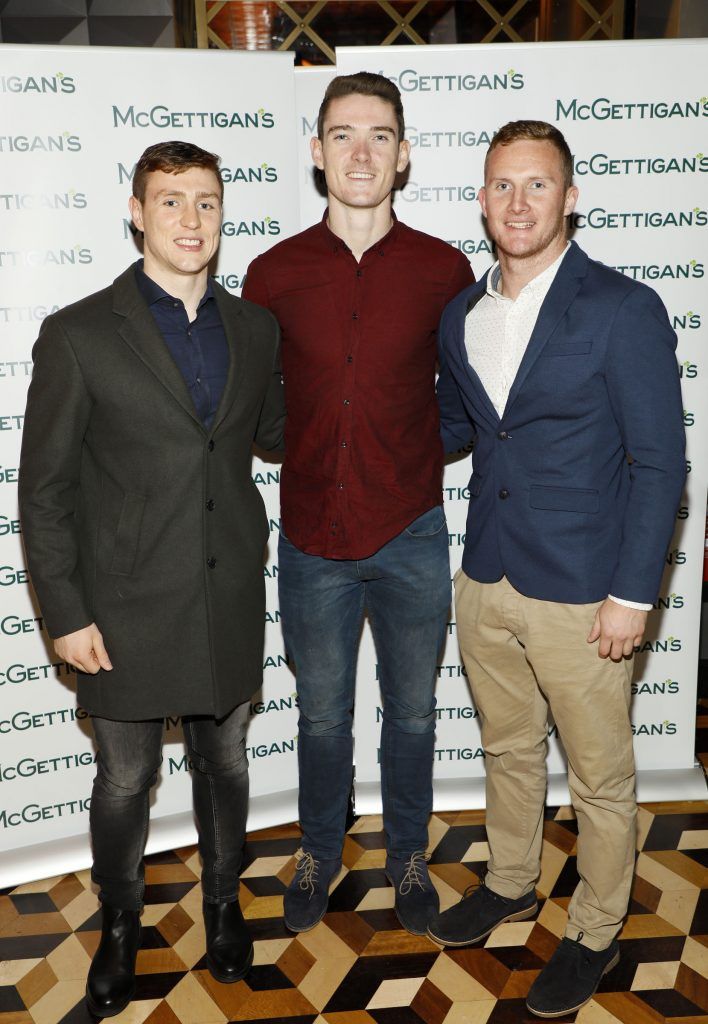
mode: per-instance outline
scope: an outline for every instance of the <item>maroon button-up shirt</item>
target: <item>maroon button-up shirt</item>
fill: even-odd
[[[281,514],[284,534],[300,551],[334,559],[360,559],[374,553],[420,515],[442,501],[443,454],[435,395],[436,333],[442,311],[449,300],[475,280],[467,258],[447,243],[395,221],[387,235],[365,252],[359,262],[324,221],[259,255],[249,267],[243,297],[269,308],[280,323],[287,418],[285,439],[286,455],[281,478]]]

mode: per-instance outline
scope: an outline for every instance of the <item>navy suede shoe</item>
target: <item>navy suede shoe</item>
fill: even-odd
[[[387,856],[385,869],[388,880],[395,889],[395,912],[404,929],[415,935],[426,935],[430,921],[439,913],[439,896],[432,883],[423,851],[416,851],[408,858],[403,860]]]
[[[300,850],[297,855],[296,872],[284,896],[284,919],[286,927],[293,932],[300,932],[310,930],[324,917],[327,909],[330,884],[341,868],[341,859],[315,859],[311,853]]]
[[[614,941],[605,950],[595,951],[582,945],[580,941],[563,938],[549,962],[535,980],[528,994],[526,1004],[529,1011],[536,1016],[544,1018],[558,1017],[573,1013],[590,1000],[597,989],[602,977],[617,965],[620,959],[618,942]],[[582,938],[582,931],[577,938]]]
[[[482,884],[468,888],[460,901],[438,916],[429,926],[428,935],[435,941],[444,946],[456,947],[469,945],[477,942],[489,935],[493,929],[504,922],[522,920],[532,917],[539,910],[534,889],[517,899],[500,896]]]

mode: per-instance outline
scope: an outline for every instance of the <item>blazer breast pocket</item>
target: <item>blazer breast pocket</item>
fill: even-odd
[[[542,357],[570,356],[587,354],[591,352],[593,343],[591,338],[587,340],[566,342],[549,342],[545,347],[542,353]]]

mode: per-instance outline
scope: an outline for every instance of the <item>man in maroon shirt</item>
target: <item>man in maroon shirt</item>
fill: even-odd
[[[282,521],[279,554],[280,607],[286,647],[295,664],[299,705],[300,820],[303,832],[302,849],[284,903],[286,925],[295,932],[312,928],[326,913],[329,885],[340,869],[353,757],[352,726],[357,650],[365,608],[369,616],[377,651],[383,706],[380,760],[387,852],[386,875],[396,890],[396,912],[405,929],[422,935],[439,904],[424,858],[431,807],[435,720],[434,675],[448,617],[450,579],[447,530],[442,505],[443,458],[434,388],[437,325],[444,305],[474,279],[467,259],[442,241],[404,226],[393,215],[391,194],[396,174],[405,170],[409,157],[399,90],[383,76],[362,72],[333,79],[322,102],[311,155],[327,182],[328,209],[321,223],[283,242],[256,259],[249,268],[243,296],[269,308],[280,322],[287,412],[286,455],[281,484]]]

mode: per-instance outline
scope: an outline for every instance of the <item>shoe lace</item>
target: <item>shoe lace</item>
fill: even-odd
[[[319,869],[319,864],[309,852],[299,851],[298,858],[296,862],[296,872],[301,874],[298,883],[299,888],[305,891],[310,891],[310,896],[314,895],[317,876]]]
[[[425,888],[426,876],[424,851],[417,851],[412,854],[407,863],[406,870],[399,885],[399,891],[401,895],[406,895],[410,892],[415,884],[422,890]]]

